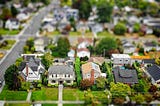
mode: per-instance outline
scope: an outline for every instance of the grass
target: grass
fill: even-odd
[[[12,91],[7,89],[7,86],[5,86],[0,95],[0,100],[26,100],[27,96],[28,93],[25,91]]]
[[[12,30],[4,29],[0,28],[0,35],[15,35],[19,33],[21,31],[19,30]]]
[[[42,104],[42,106],[57,106],[57,104]]]
[[[63,91],[63,100],[68,100],[72,101],[77,100],[84,100],[84,92],[79,90],[79,89],[68,88],[64,88]]]
[[[41,90],[35,91],[32,92],[31,100],[39,101],[40,100],[58,100],[58,89],[56,88],[42,88]]]
[[[97,36],[114,36],[112,35],[116,36],[115,35],[108,32],[108,31],[105,31],[97,33]]]
[[[70,31],[69,34],[71,36],[80,36],[81,34],[81,32],[76,32]]]
[[[32,106],[28,103],[8,103],[10,104],[7,103],[3,106]]]
[[[0,49],[4,50],[8,50],[12,48],[12,47],[15,43],[17,41],[13,40],[4,40],[8,42],[9,43],[5,46],[0,47]]]
[[[63,106],[86,106],[83,104],[63,104]]]

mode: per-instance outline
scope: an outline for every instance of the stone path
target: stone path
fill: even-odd
[[[63,85],[60,84],[58,88],[58,92],[59,90],[58,95],[58,106],[63,106],[62,101],[63,101],[62,97],[63,93]]]
[[[32,95],[32,91],[30,90],[27,97],[26,101],[30,101],[31,95]]]

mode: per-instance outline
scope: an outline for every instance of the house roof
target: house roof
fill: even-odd
[[[80,38],[82,37],[78,38],[78,44],[82,43],[83,42],[88,42],[89,44],[93,43],[93,39],[91,38]]]
[[[144,44],[145,46],[149,46],[153,47],[157,45],[156,44],[152,42],[145,42]]]
[[[92,70],[93,69],[98,72],[101,73],[99,66],[99,65],[96,64],[92,62],[88,62],[88,63],[82,65],[82,72],[83,74],[91,72]]]
[[[130,56],[132,60],[133,59],[137,59],[141,60],[146,59],[150,59],[150,56]]]
[[[151,67],[146,68],[148,72],[155,81],[160,80],[160,66],[153,64],[155,65],[149,66]]]
[[[119,82],[131,84],[138,83],[138,78],[136,70],[125,70],[127,69],[123,70],[119,68],[121,67],[116,67],[114,68],[113,69],[113,75],[114,73],[115,82]]]
[[[14,21],[18,23],[20,21],[16,18],[11,18],[9,19],[11,22],[15,22]]]
[[[91,58],[87,61],[89,62],[93,62],[98,64],[101,65],[105,62],[105,58],[103,57],[89,57]]]
[[[131,57],[127,54],[112,54],[112,57],[115,58],[129,58]]]
[[[83,52],[81,51],[91,52],[86,48],[81,48],[76,50],[78,51],[76,52]]]
[[[143,61],[144,63],[148,63],[155,64],[155,59],[144,59]]]
[[[73,68],[72,68],[67,65],[52,65],[48,70],[49,74],[67,74],[74,75],[74,71]]]

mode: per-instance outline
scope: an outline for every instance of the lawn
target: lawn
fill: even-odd
[[[63,100],[72,100],[70,101],[79,100],[84,100],[84,92],[79,90],[79,89],[68,88],[64,88],[63,91]]]
[[[14,40],[4,40],[8,42],[9,43],[5,46],[1,46],[0,49],[4,50],[8,50],[11,49],[13,45],[14,45],[16,41]]]
[[[63,106],[86,106],[83,104],[63,104]]]
[[[15,35],[19,33],[21,31],[19,30],[12,30],[4,29],[0,28],[0,35]]]
[[[42,104],[42,106],[57,106],[57,104]]]
[[[110,33],[107,31],[103,31],[98,33],[97,32],[97,36],[114,36],[112,35],[116,36],[115,35]]]
[[[6,86],[5,86],[0,95],[0,100],[26,100],[27,96],[28,93],[25,91],[12,91],[8,90]]]
[[[58,88],[42,88],[41,90],[33,91],[32,93],[31,100],[39,101],[40,100],[58,100]]]
[[[7,103],[3,106],[32,106],[28,103],[18,103],[20,104],[16,103],[8,103],[10,104]]]

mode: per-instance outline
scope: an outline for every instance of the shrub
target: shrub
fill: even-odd
[[[124,35],[127,29],[125,25],[126,24],[121,23],[117,23],[119,24],[115,25],[114,29],[114,33],[118,35]]]
[[[135,33],[140,31],[140,25],[141,24],[137,23],[135,25],[134,23],[133,29]]]

